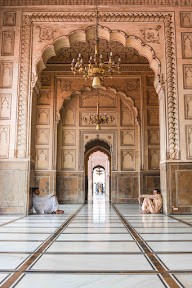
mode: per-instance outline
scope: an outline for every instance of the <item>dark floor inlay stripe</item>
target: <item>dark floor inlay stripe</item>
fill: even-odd
[[[168,272],[161,263],[150,250],[145,242],[134,229],[132,226],[124,216],[119,211],[113,203],[113,207],[121,219],[124,224],[129,230],[130,234],[135,238],[138,243],[156,268],[158,272],[159,272],[166,283],[172,288],[178,288],[180,287],[170,275],[169,276],[170,271]]]
[[[61,232],[76,216],[81,210],[83,208],[84,204],[71,216],[71,217],[54,232],[49,234],[52,235],[49,239],[45,240],[45,241],[41,247],[33,254],[29,257],[25,263],[18,269],[17,270],[1,287],[2,288],[8,288],[15,283],[22,274],[22,273],[28,269],[28,267],[32,265],[43,251],[52,243]]]

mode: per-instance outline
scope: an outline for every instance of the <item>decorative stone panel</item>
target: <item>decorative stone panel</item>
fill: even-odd
[[[187,159],[190,159],[191,161],[192,157],[192,125],[186,125],[186,136],[187,152]]]
[[[186,28],[192,28],[192,12],[180,12],[180,15],[181,27]]]
[[[11,30],[7,30],[2,32],[2,46],[1,55],[4,56],[10,56],[14,55],[14,48],[15,36],[15,32]]]
[[[44,108],[41,108],[37,109],[37,124],[40,125],[49,125],[50,123],[50,109]]]
[[[46,74],[48,75],[43,74],[45,75],[41,75],[41,85],[44,86],[51,86],[51,74]]]
[[[184,88],[187,89],[192,89],[192,65],[183,65],[183,70],[184,84]]]
[[[41,88],[40,93],[38,97],[38,105],[49,105],[50,103],[51,93],[50,89],[42,89]]]
[[[121,126],[133,126],[135,125],[134,121],[134,117],[132,109],[131,109],[127,103],[125,105],[125,103],[122,99],[121,101],[121,111],[120,115],[121,119],[120,118],[121,123],[120,121]]]
[[[62,146],[75,146],[76,144],[76,131],[74,130],[62,130]]]
[[[37,148],[36,151],[36,169],[39,170],[47,170],[49,165],[49,149],[47,148]]]
[[[11,101],[12,95],[7,93],[3,94],[0,94],[0,119],[11,119]]]
[[[146,86],[150,86],[154,87],[154,76],[146,76]]]
[[[148,126],[159,126],[159,110],[157,109],[148,109],[147,112],[147,122]]]
[[[160,133],[159,129],[151,129],[149,130],[148,131],[148,144],[151,145],[160,145]]]
[[[158,100],[158,96],[154,88],[150,89],[148,87],[147,92],[147,105],[150,106],[158,106],[159,102]]]
[[[2,60],[1,62],[0,77],[0,86],[3,88],[10,88],[12,87],[13,73],[13,62],[11,61]]]
[[[62,149],[61,152],[61,169],[64,170],[71,171],[76,169],[76,150],[74,149]]]
[[[72,101],[67,105],[66,105],[65,109],[62,110],[62,122],[63,126],[75,126],[76,116],[76,101]]]
[[[135,150],[128,149],[126,150],[121,150],[121,170],[124,171],[134,171],[135,169]]]
[[[150,148],[148,149],[149,153],[149,170],[158,169],[159,169],[160,165],[160,149],[154,148]]]
[[[192,58],[192,33],[182,33],[182,56],[184,59],[187,58]]]
[[[6,26],[15,26],[16,24],[16,12],[12,12],[6,11],[4,12],[4,16],[3,25]]]
[[[188,95],[184,95],[185,103],[185,119],[192,119],[192,94]]]
[[[0,148],[1,146],[0,151],[0,159],[5,159],[9,158],[9,143],[10,139],[9,141],[10,135],[9,137],[10,131],[10,130],[9,126],[0,126]]]
[[[131,129],[127,130],[121,130],[121,144],[122,146],[126,146],[135,145],[135,131],[134,129]]]
[[[114,182],[116,182],[116,187],[114,187],[114,191],[116,188],[117,194],[115,201],[116,202],[124,201],[133,203],[137,201],[138,203],[138,190],[139,186],[138,175],[129,173],[123,174],[117,173],[119,174],[114,175],[113,183]]]
[[[49,128],[37,128],[36,131],[36,144],[39,145],[48,145],[49,143],[49,132],[50,132]]]
[[[80,173],[79,175],[75,173],[63,174],[65,173],[59,173],[58,172],[56,182],[57,180],[57,189],[58,193],[59,203],[74,203],[81,202],[82,200],[80,197],[79,192],[82,191],[82,186],[81,188],[82,182],[81,184],[82,180]]]
[[[178,206],[183,207],[192,206],[192,187],[191,183],[192,175],[192,171],[182,170],[178,171],[176,171],[176,185],[177,191],[176,189],[177,204]]]

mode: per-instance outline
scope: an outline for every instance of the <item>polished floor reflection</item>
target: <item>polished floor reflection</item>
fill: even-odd
[[[170,217],[162,215],[139,215],[139,206],[132,204],[117,204],[113,206],[105,202],[102,197],[98,197],[93,204],[79,205],[63,205],[65,215],[32,215],[25,217],[0,215],[0,284],[2,288],[11,287],[21,288],[40,287],[51,287],[62,286],[72,288],[83,287],[89,288],[108,287],[112,288],[127,287],[141,288],[180,287],[192,288],[192,216],[188,215]]]

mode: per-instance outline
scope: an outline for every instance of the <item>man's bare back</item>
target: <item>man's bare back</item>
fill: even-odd
[[[162,204],[162,198],[158,189],[156,189],[152,192],[155,194],[151,195],[140,195],[138,199],[139,201],[142,198],[144,198],[144,200],[142,204],[142,211],[139,213],[146,214],[150,214],[148,213],[156,214],[161,212]]]

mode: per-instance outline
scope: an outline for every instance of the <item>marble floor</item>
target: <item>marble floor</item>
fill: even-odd
[[[21,288],[26,287],[47,288],[59,286],[70,288],[119,288],[130,287],[139,288],[184,287],[188,288],[192,287],[192,216],[188,215],[167,216],[163,215],[139,215],[139,206],[132,204],[123,204],[109,205],[101,195],[93,204],[79,205],[60,205],[65,211],[65,215],[31,215],[24,217],[5,215],[0,215],[0,287],[6,288],[11,287]]]

